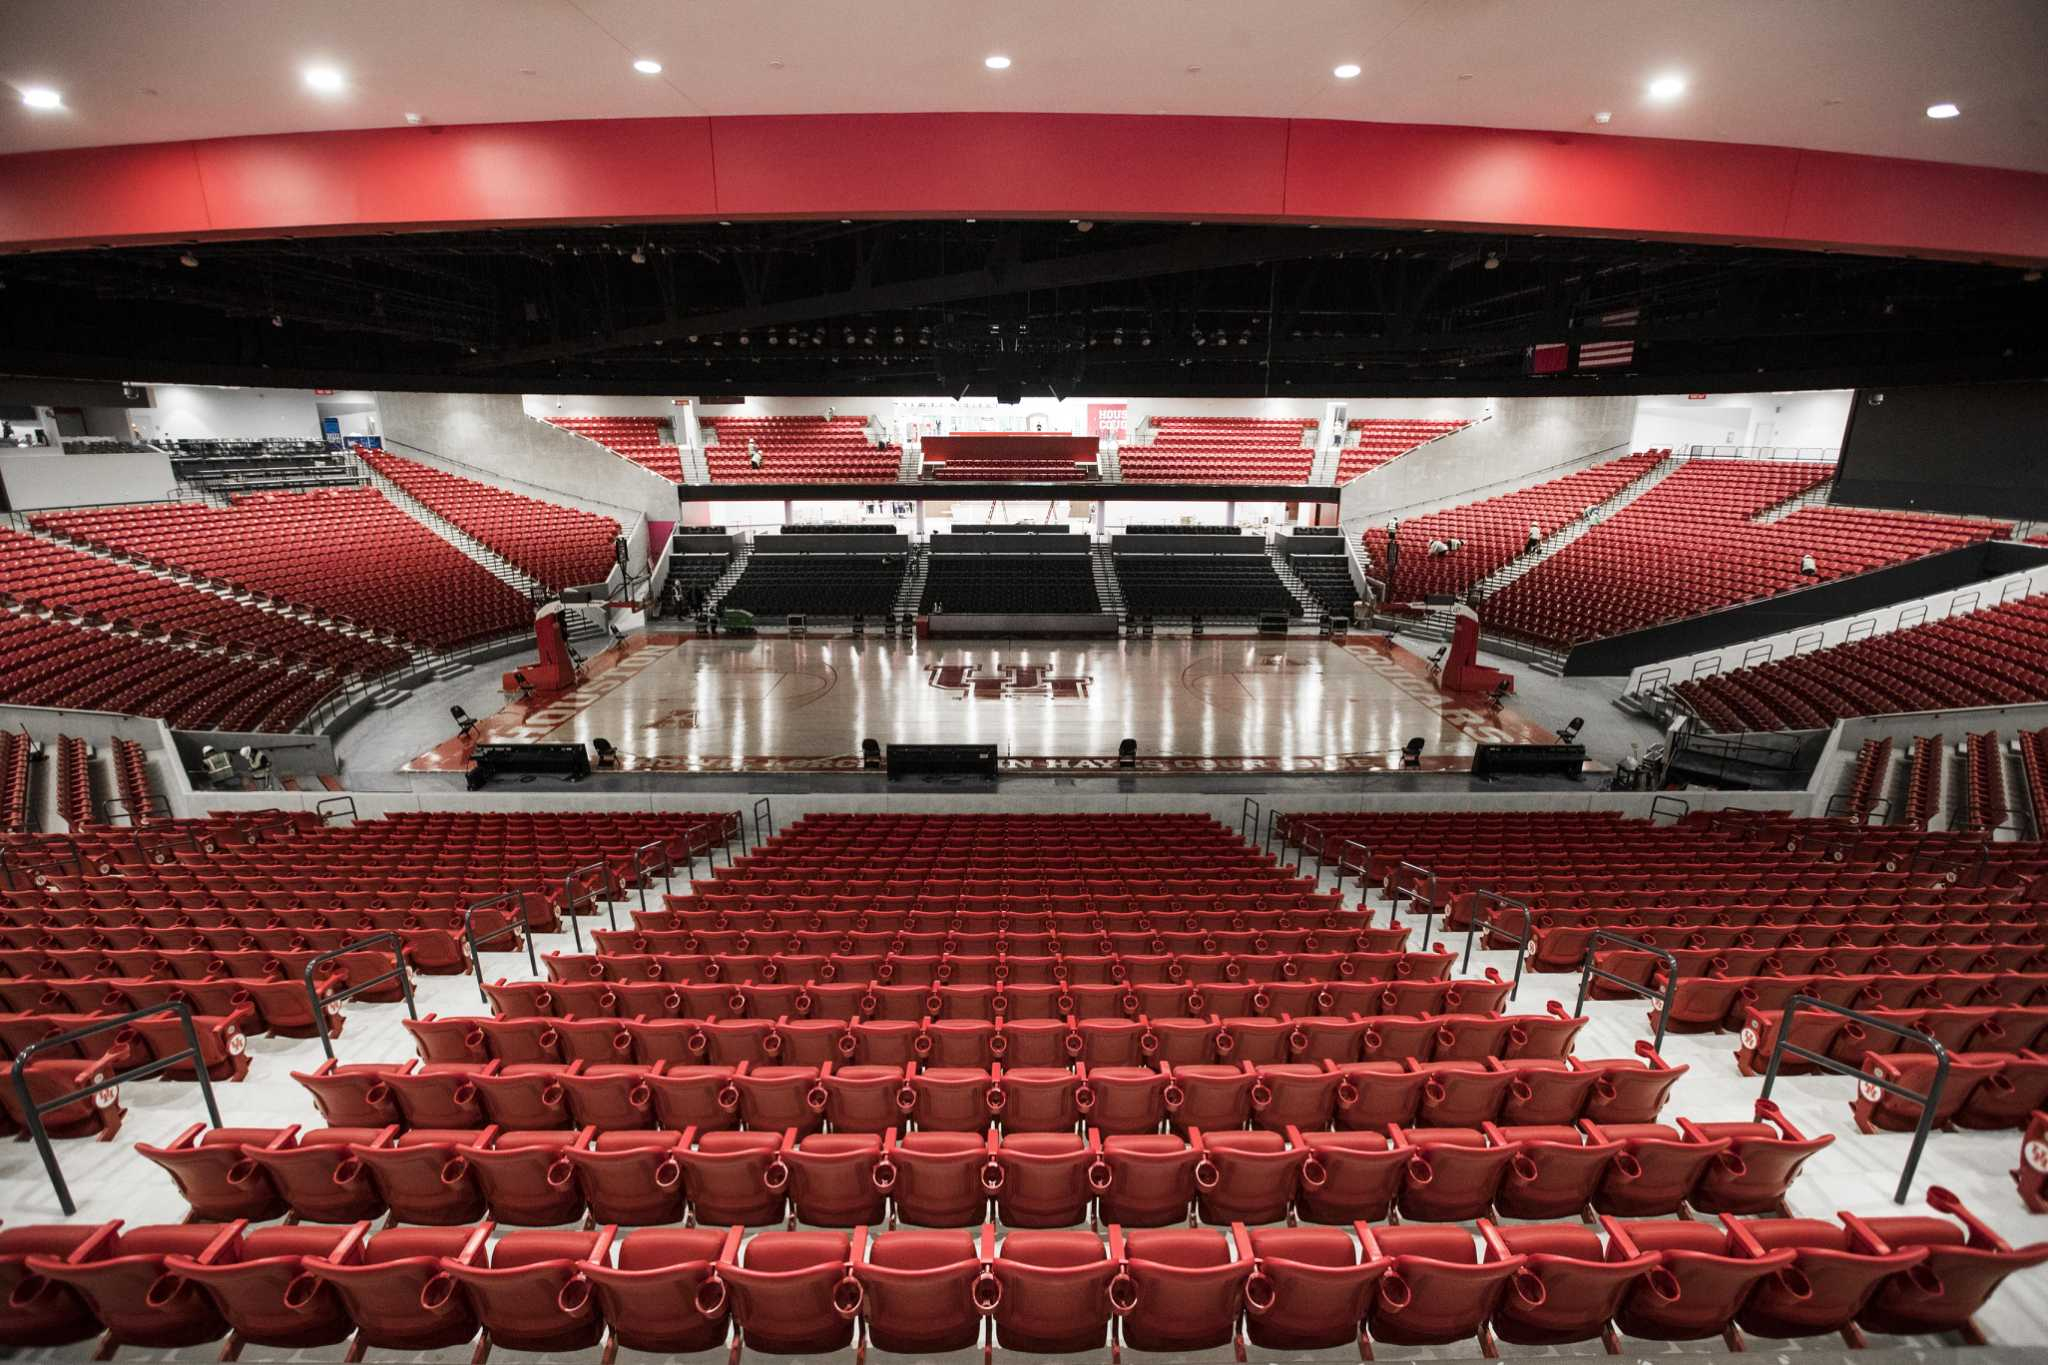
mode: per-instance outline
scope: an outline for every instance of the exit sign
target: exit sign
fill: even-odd
[[[1697,401],[1706,399],[1709,395],[1702,393],[1690,393],[1686,395],[1689,400]]]
[[[316,388],[313,392],[316,397],[333,396],[336,391],[330,388]]]

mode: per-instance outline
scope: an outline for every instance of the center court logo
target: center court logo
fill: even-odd
[[[928,685],[952,693],[957,697],[995,700],[1028,697],[1062,700],[1086,699],[1092,680],[1090,676],[1055,676],[1049,672],[1048,666],[1039,664],[997,664],[994,672],[984,674],[979,664],[934,664],[927,669]]]

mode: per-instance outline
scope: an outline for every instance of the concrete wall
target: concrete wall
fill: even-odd
[[[674,420],[680,417],[682,411],[670,397],[542,394],[527,394],[522,397],[522,405],[527,415],[544,420],[555,417],[612,416],[645,416]]]
[[[1635,419],[1637,399],[1630,397],[1493,399],[1493,416],[1429,444],[1354,479],[1341,490],[1340,522],[1350,537],[1394,515],[1410,516],[1500,493],[1562,475],[1595,462],[1595,457],[1614,458],[1624,453]]]
[[[158,452],[66,455],[52,451],[45,453],[0,453],[0,481],[4,481],[9,506],[18,511],[68,506],[153,501],[170,499],[175,482],[168,455]]]
[[[377,396],[387,447],[407,457],[436,456],[452,471],[472,478],[501,479],[514,490],[613,516],[629,529],[640,516],[674,521],[678,506],[676,486],[660,476],[610,452],[598,444],[530,418],[517,395],[381,393]],[[635,572],[644,567],[645,543],[633,546]]]
[[[313,391],[304,389],[265,390],[175,385],[151,386],[151,407],[130,409],[130,419],[144,440],[172,438],[250,439],[268,437],[320,439],[321,429]]]

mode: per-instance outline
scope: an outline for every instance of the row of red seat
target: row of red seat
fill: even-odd
[[[1579,1341],[1724,1339],[1739,1350],[1744,1331],[1771,1338],[1957,1333],[1981,1342],[1972,1317],[2010,1274],[2048,1262],[2048,1242],[2015,1249],[1940,1188],[1928,1202],[1955,1219],[1915,1216],[1821,1220],[1723,1215],[1719,1224],[1603,1217],[1597,1230],[1577,1224],[1369,1227],[1123,1229],[951,1229],[745,1232],[744,1226],[501,1232],[495,1223],[372,1231],[371,1224],[250,1229],[244,1221],[123,1229],[121,1224],[26,1227],[0,1232],[0,1285],[16,1302],[0,1340],[19,1347],[64,1344],[104,1334],[103,1345],[184,1349],[215,1340],[297,1350],[338,1345],[420,1352],[470,1343],[558,1355],[606,1345],[666,1355],[750,1345],[768,1354],[813,1356],[858,1347],[925,1356],[976,1347],[1076,1359],[1133,1349],[1180,1352],[1253,1346],[1266,1351],[1469,1343],[1493,1357],[1497,1341],[1548,1347]]]
[[[0,530],[0,603],[119,629],[250,652],[300,665],[364,675],[384,672],[406,662],[404,651],[138,570],[130,566],[26,534]]]
[[[1356,441],[1347,444],[1341,452],[1336,478],[1337,483],[1344,483],[1424,444],[1471,424],[1467,419],[1451,420],[1356,418],[1347,423],[1347,431],[1356,433]]]
[[[552,590],[604,582],[614,564],[613,542],[621,532],[616,519],[516,494],[494,485],[449,474],[435,467],[378,450],[357,447],[358,454],[368,465],[429,508]]]
[[[1153,482],[1306,484],[1316,452],[1303,442],[1317,427],[1316,419],[1274,419],[1162,416],[1153,418],[1151,442],[1125,445],[1117,453],[1121,480],[1130,483]]]
[[[650,417],[605,416],[546,419],[553,425],[596,442],[616,454],[679,484],[684,482],[679,446],[661,439],[659,431],[664,419]]]
[[[533,610],[524,597],[370,487],[247,495],[225,508],[194,504],[166,504],[41,514],[32,520],[38,529],[321,615],[334,623],[364,626],[419,645],[445,649],[529,626]]]
[[[29,830],[37,821],[33,789],[31,761],[35,745],[25,730],[19,733],[0,731],[0,831],[21,832]]]
[[[1654,451],[1630,455],[1503,495],[1404,519],[1393,534],[1399,553],[1389,556],[1390,531],[1378,526],[1364,532],[1363,547],[1374,576],[1386,581],[1390,557],[1395,561],[1387,601],[1398,606],[1432,595],[1463,596],[1482,579],[1524,553],[1532,525],[1548,538],[1653,469],[1669,452]],[[1431,555],[1431,544],[1459,542],[1458,548],[1444,555]]]
[[[2020,732],[2016,738],[2029,799],[2032,828],[2038,837],[2048,833],[2048,727],[2041,730]]]
[[[1805,506],[1773,522],[1758,521],[1760,515],[1829,481],[1833,466],[1754,460],[1693,458],[1641,496],[1481,604],[1480,616],[1488,629],[1561,647],[1768,596],[1820,580],[1842,577],[2010,533],[2012,524],[1926,514]],[[1816,577],[1802,574],[1801,559],[1811,554],[1816,563]]]
[[[173,648],[167,643],[49,619],[0,612],[0,699],[15,704],[115,712],[163,719],[176,728],[282,732],[295,728],[320,700],[342,685],[339,676],[294,668],[274,659],[233,658],[218,650]]]
[[[1859,747],[1846,797],[1847,814],[1853,819],[1862,820],[1874,812],[1881,800],[1889,809],[1888,784],[1892,754],[1892,742],[1889,737],[1865,739]]]
[[[1677,684],[1677,696],[1711,727],[1720,730],[1819,728],[1846,717],[1938,709],[2017,704],[2048,699],[2048,598],[2037,596],[1885,635],[1861,638],[1818,651]]]
[[[893,447],[873,445],[866,436],[866,416],[786,416],[758,418],[717,417],[705,420],[704,427],[718,439],[704,448],[704,457],[713,483],[760,482],[895,482],[900,468],[900,452]],[[762,454],[760,468],[754,468],[749,456],[749,442]]]
[[[57,741],[57,808],[59,816],[74,832],[97,816],[90,748],[83,739],[60,734]]]

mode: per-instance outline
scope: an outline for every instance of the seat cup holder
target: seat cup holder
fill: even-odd
[[[1308,1051],[1311,1044],[1311,1039],[1306,1029],[1298,1026],[1288,1034],[1288,1046],[1290,1053],[1298,1056]]]
[[[1534,1184],[1540,1179],[1541,1173],[1536,1163],[1525,1154],[1517,1154],[1511,1161],[1511,1168],[1516,1179],[1525,1184]]]
[[[852,1058],[856,1052],[859,1044],[853,1033],[847,1032],[840,1035],[835,1046],[837,1052],[843,1057]]]
[[[282,1295],[282,1301],[286,1307],[296,1312],[308,1312],[322,1282],[316,1276],[302,1272],[288,1283]]]
[[[189,1282],[182,1277],[165,1272],[153,1280],[143,1296],[146,1307],[160,1311],[165,1308],[189,1288]]]
[[[457,1156],[449,1159],[440,1169],[439,1178],[443,1185],[454,1186],[462,1183],[467,1179],[471,1165],[465,1157]]]
[[[1005,1034],[999,1031],[989,1037],[987,1045],[991,1057],[999,1058],[1005,1055],[1007,1051],[1008,1041]]]
[[[777,1157],[763,1171],[763,1181],[765,1188],[771,1191],[779,1191],[787,1187],[790,1177],[789,1168],[781,1158]]]
[[[448,1304],[455,1294],[456,1284],[454,1277],[444,1272],[439,1272],[429,1278],[423,1285],[420,1293],[419,1302],[422,1309],[429,1312],[438,1312]]]
[[[331,1182],[338,1186],[345,1186],[354,1182],[361,1175],[362,1163],[357,1157],[350,1156],[337,1163],[331,1175]]]
[[[1407,1167],[1407,1179],[1418,1185],[1431,1183],[1435,1177],[1433,1167],[1426,1156],[1419,1153],[1408,1160]]]
[[[1513,1281],[1516,1294],[1530,1308],[1541,1307],[1547,1300],[1547,1291],[1541,1278],[1533,1273],[1526,1270],[1516,1272]]]
[[[829,1093],[823,1083],[815,1084],[806,1091],[804,1098],[806,1105],[814,1112],[823,1113],[827,1106],[829,1099]]]
[[[706,1277],[698,1286],[693,1297],[693,1306],[699,1315],[709,1319],[722,1316],[726,1308],[727,1292],[723,1281],[714,1273]]]
[[[841,1317],[850,1320],[858,1316],[862,1308],[863,1294],[860,1283],[849,1271],[835,1284],[832,1294],[832,1301],[835,1312]]]
[[[1269,1085],[1262,1079],[1254,1082],[1250,1092],[1251,1103],[1254,1109],[1262,1112],[1271,1106],[1274,1101],[1274,1093]]]
[[[1277,1298],[1277,1292],[1271,1280],[1262,1269],[1255,1268],[1247,1279],[1244,1290],[1244,1296],[1248,1311],[1255,1315],[1263,1315],[1272,1309]]]
[[[1227,1056],[1235,1050],[1236,1040],[1230,1031],[1219,1029],[1214,1038],[1214,1050],[1220,1056]]]
[[[1108,1301],[1114,1314],[1120,1317],[1127,1315],[1134,1310],[1138,1302],[1137,1285],[1126,1269],[1120,1267],[1107,1288]]]
[[[983,1315],[992,1315],[1000,1303],[1002,1295],[1001,1284],[990,1269],[985,1266],[970,1287],[970,1299],[976,1310]]]
[[[1659,1266],[1651,1271],[1647,1278],[1647,1282],[1652,1292],[1667,1303],[1677,1302],[1682,1296],[1680,1283],[1674,1274],[1665,1267]]]
[[[876,1190],[885,1193],[893,1189],[898,1177],[898,1168],[885,1157],[874,1166],[871,1178]]]
[[[563,1284],[557,1296],[557,1308],[565,1315],[580,1316],[588,1306],[592,1295],[592,1286],[588,1279],[579,1274],[573,1276]]]
[[[1641,1163],[1633,1154],[1626,1152],[1618,1153],[1614,1160],[1614,1169],[1623,1178],[1631,1181],[1641,1179],[1644,1173]]]
[[[726,1112],[733,1112],[739,1107],[740,1099],[739,1087],[728,1081],[717,1092],[715,1100],[719,1107]]]
[[[982,1188],[992,1194],[1001,1190],[1005,1180],[1005,1172],[999,1161],[991,1157],[980,1168],[979,1177]]]
[[[1113,1170],[1105,1161],[1098,1157],[1086,1169],[1085,1178],[1089,1188],[1099,1194],[1105,1193],[1111,1188],[1113,1180]]]
[[[1786,1266],[1775,1273],[1775,1277],[1781,1290],[1794,1299],[1804,1301],[1812,1298],[1813,1292],[1811,1283],[1805,1275],[1794,1266]]]

